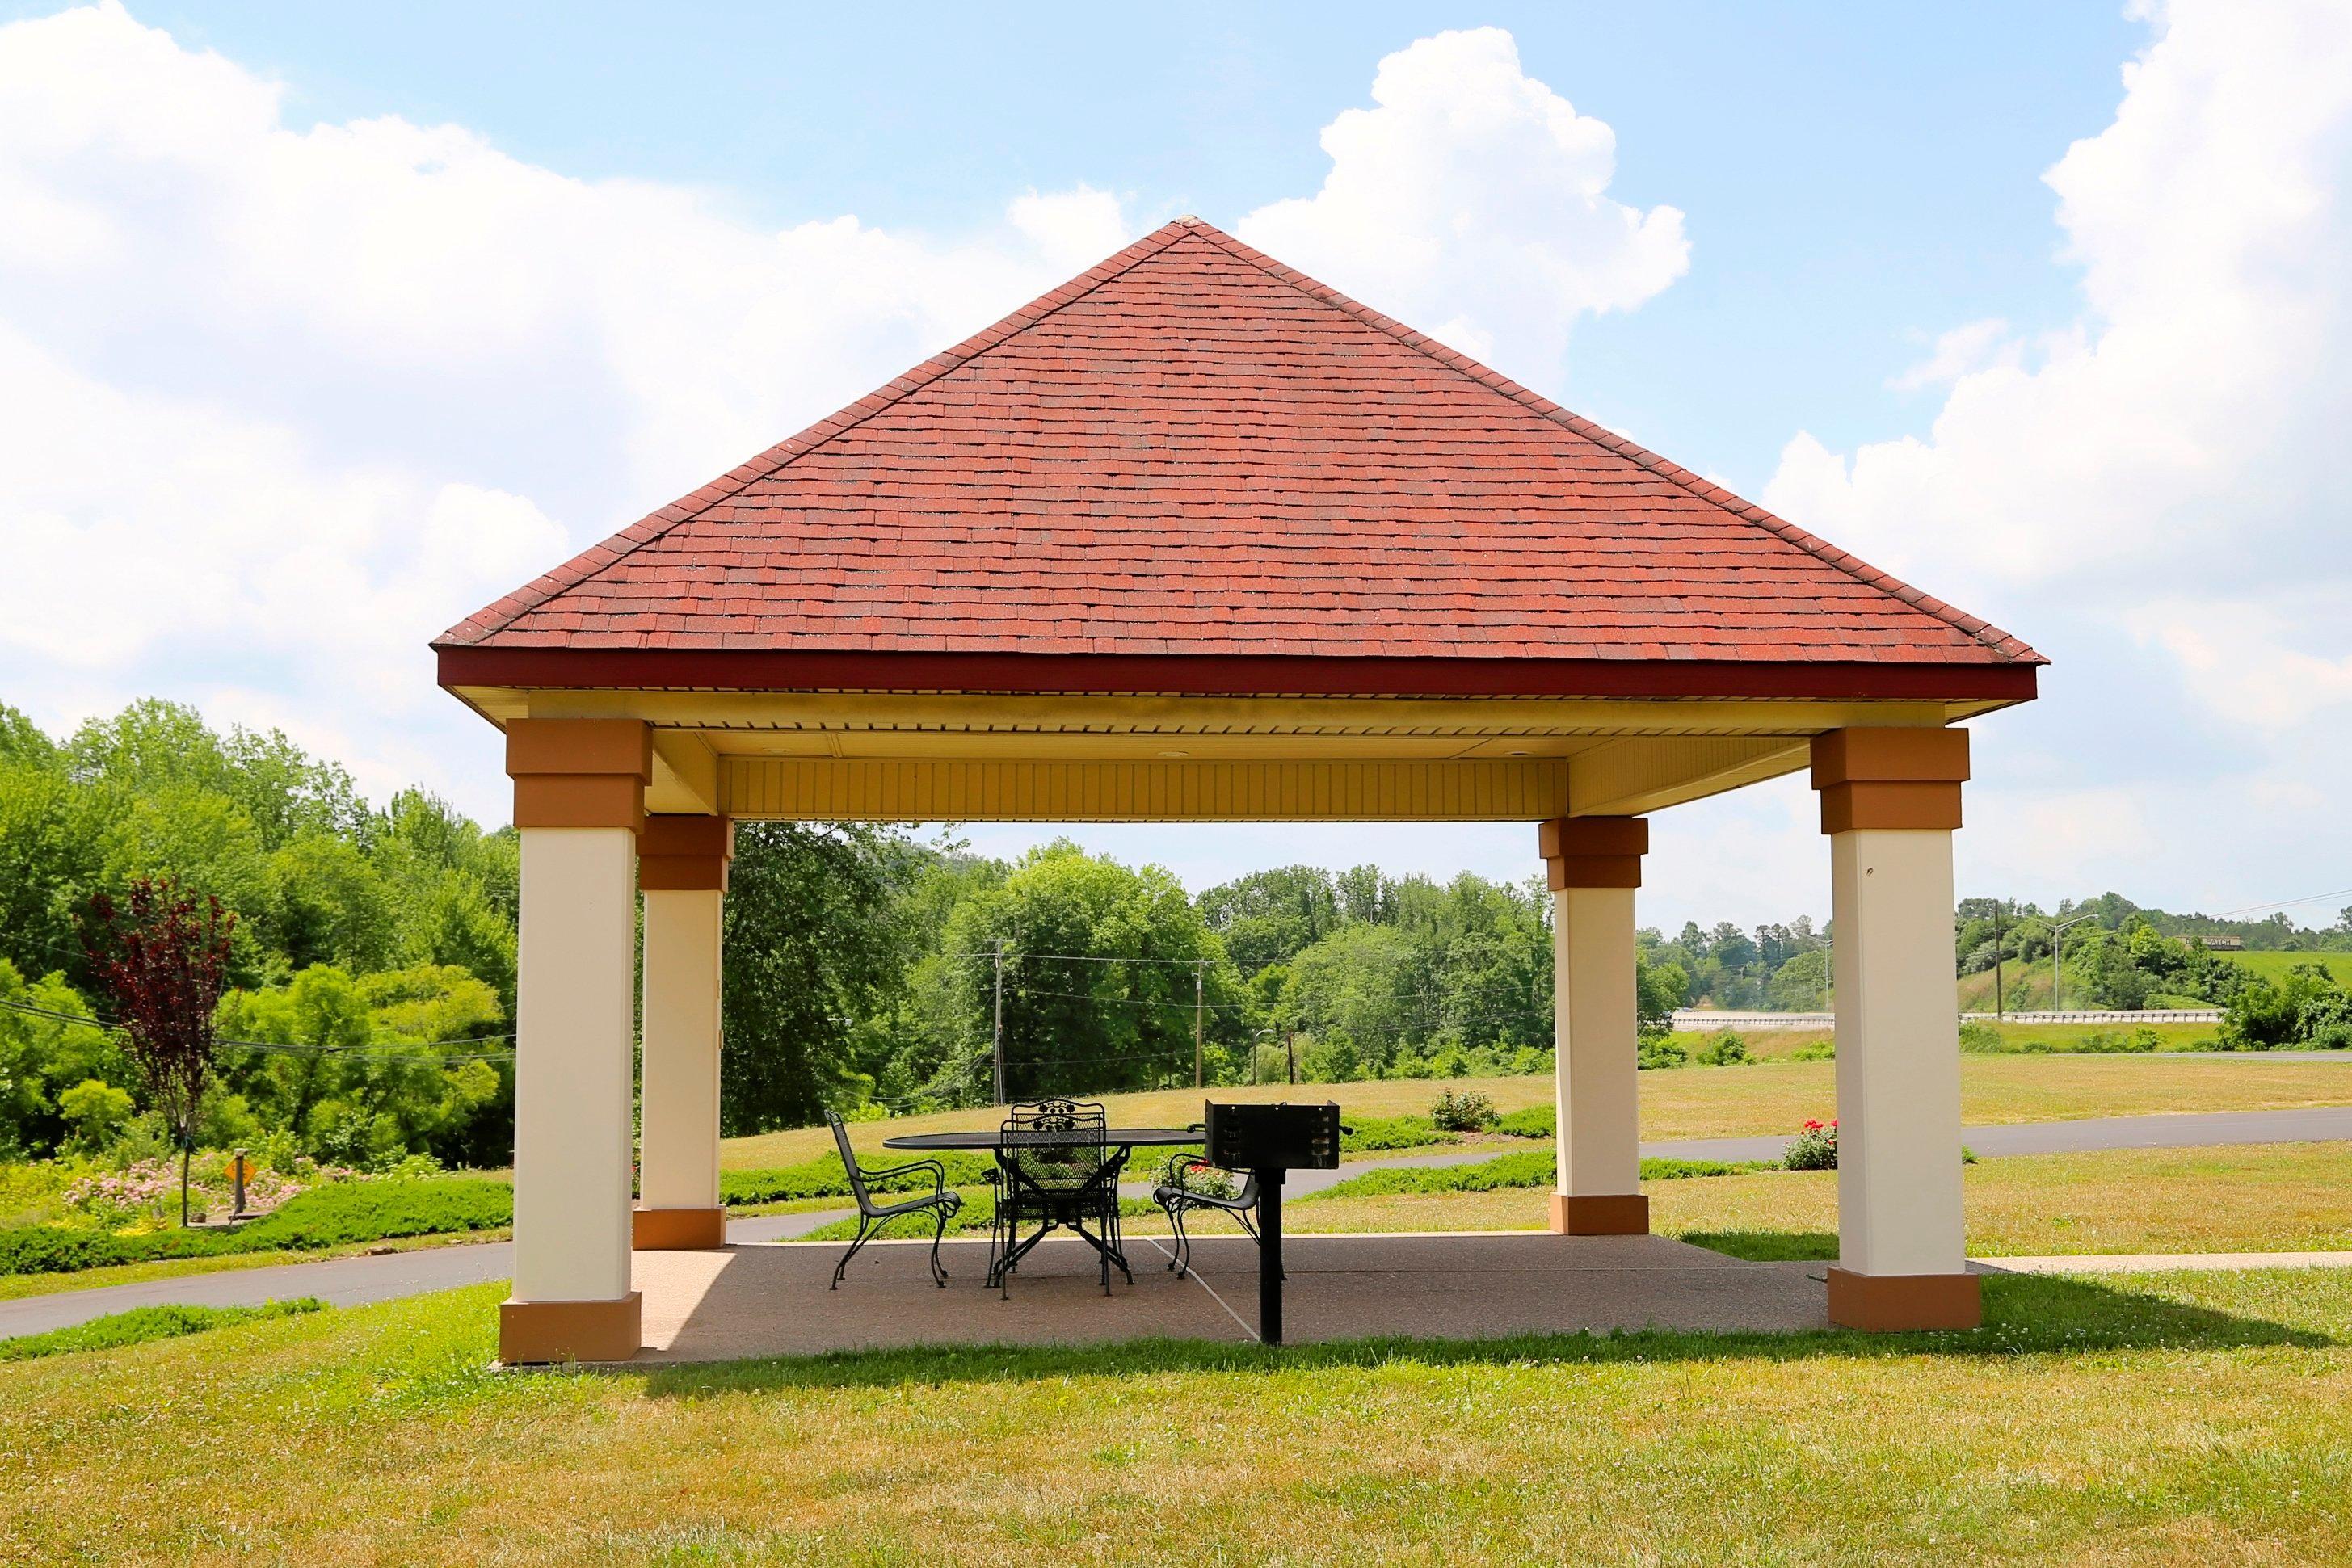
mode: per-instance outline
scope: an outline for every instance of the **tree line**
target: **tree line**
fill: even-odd
[[[1545,1071],[1552,1042],[1551,901],[1538,877],[1515,882],[1291,866],[1256,872],[1192,895],[1163,868],[1129,866],[1061,841],[1009,861],[973,854],[954,835],[879,824],[742,823],[725,911],[723,1123],[730,1134],[812,1123],[827,1108],[875,1112],[979,1103],[1007,1095],[1129,1090],[1257,1080],[1459,1075]],[[57,740],[0,705],[0,1155],[103,1148],[151,1114],[106,1012],[85,933],[92,903],[154,877],[217,900],[232,915],[217,1017],[222,1068],[198,1115],[200,1141],[377,1167],[415,1154],[464,1164],[502,1164],[510,1150],[518,852],[511,829],[486,830],[420,789],[371,807],[343,769],[269,732],[213,730],[190,708],[143,701]],[[2200,920],[2139,909],[2112,894],[2055,914],[1972,899],[1955,913],[1956,973],[2046,956],[2055,920],[2093,915],[2065,938],[2068,998],[2112,1007],[2186,996],[2236,1006],[2282,1044],[2314,1039],[2344,993],[2322,974],[2265,981],[2166,928]],[[1820,1009],[1830,1003],[1833,933],[1801,917],[1783,924],[1641,932],[1638,980],[1643,1032],[1661,1036],[1678,1007]],[[2352,911],[2335,931],[2294,934],[2303,945],[2352,946]]]

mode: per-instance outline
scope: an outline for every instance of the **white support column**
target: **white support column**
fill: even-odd
[[[1869,1329],[1963,1328],[1981,1321],[1978,1281],[1965,1270],[1959,1066],[1952,946],[1953,841],[1967,758],[1964,730],[1834,731],[1815,745],[1814,769],[1832,848],[1840,1260],[1829,1276],[1830,1315],[1837,1323]]]
[[[1643,1234],[1648,1231],[1648,1205],[1639,1180],[1638,1030],[1634,903],[1642,854],[1647,847],[1646,822],[1639,819],[1565,819],[1543,824],[1539,841],[1553,893],[1556,1010],[1557,1184],[1551,1205],[1551,1228],[1567,1235]]]
[[[509,728],[509,771],[516,777],[521,900],[518,977],[514,1288],[500,1314],[500,1356],[508,1363],[626,1360],[640,1348],[640,1301],[632,1287],[630,1234],[636,831],[648,762],[645,727],[634,721],[513,720]]]
[[[724,818],[654,816],[640,839],[640,876],[644,903],[644,974],[638,1208],[634,1219],[634,1244],[638,1249],[705,1249],[724,1246],[724,1216],[719,1189],[720,984],[724,887],[732,825]]]

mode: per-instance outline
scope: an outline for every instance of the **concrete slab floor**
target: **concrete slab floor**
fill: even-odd
[[[646,1347],[634,1364],[735,1359],[919,1344],[1080,1344],[1159,1337],[1249,1342],[1256,1334],[1256,1248],[1240,1237],[1197,1239],[1192,1277],[1172,1274],[1163,1242],[1129,1237],[1132,1286],[1114,1271],[1110,1294],[1102,1292],[1094,1252],[1074,1239],[1054,1238],[1033,1252],[1013,1277],[1008,1299],[982,1288],[989,1249],[984,1240],[949,1241],[941,1249],[950,1285],[938,1289],[927,1271],[928,1240],[871,1243],[856,1259],[837,1291],[827,1289],[842,1244],[747,1244],[712,1251],[636,1253]],[[1638,1328],[1790,1331],[1828,1327],[1822,1263],[1753,1263],[1657,1237],[1562,1238],[1547,1233],[1298,1236],[1286,1239],[1286,1335],[1290,1343],[1390,1335],[1454,1338]]]

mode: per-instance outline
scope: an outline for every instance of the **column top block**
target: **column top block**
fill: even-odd
[[[510,776],[553,775],[632,775],[643,783],[652,778],[651,727],[637,719],[518,718],[508,722],[506,769]]]
[[[734,846],[734,823],[732,818],[710,815],[658,813],[646,815],[639,841],[640,856],[686,856],[730,859]]]
[[[1647,852],[1649,834],[1645,817],[1572,817],[1547,821],[1538,825],[1538,853],[1547,860],[1572,857],[1613,856],[1639,856]]]
[[[1948,728],[1856,727],[1827,731],[1812,737],[1811,753],[1812,786],[1819,790],[1853,783],[1889,782],[1958,783],[1969,779],[1969,736],[1966,729]]]

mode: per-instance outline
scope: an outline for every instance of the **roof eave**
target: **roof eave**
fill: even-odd
[[[1629,698],[1772,698],[1816,700],[1935,700],[2009,705],[2034,699],[2040,661],[1740,661],[1420,656],[1218,655],[499,647],[436,643],[437,682],[446,688],[950,691],[1029,694],[1107,692],[1192,695],[1439,696],[1576,696]]]

